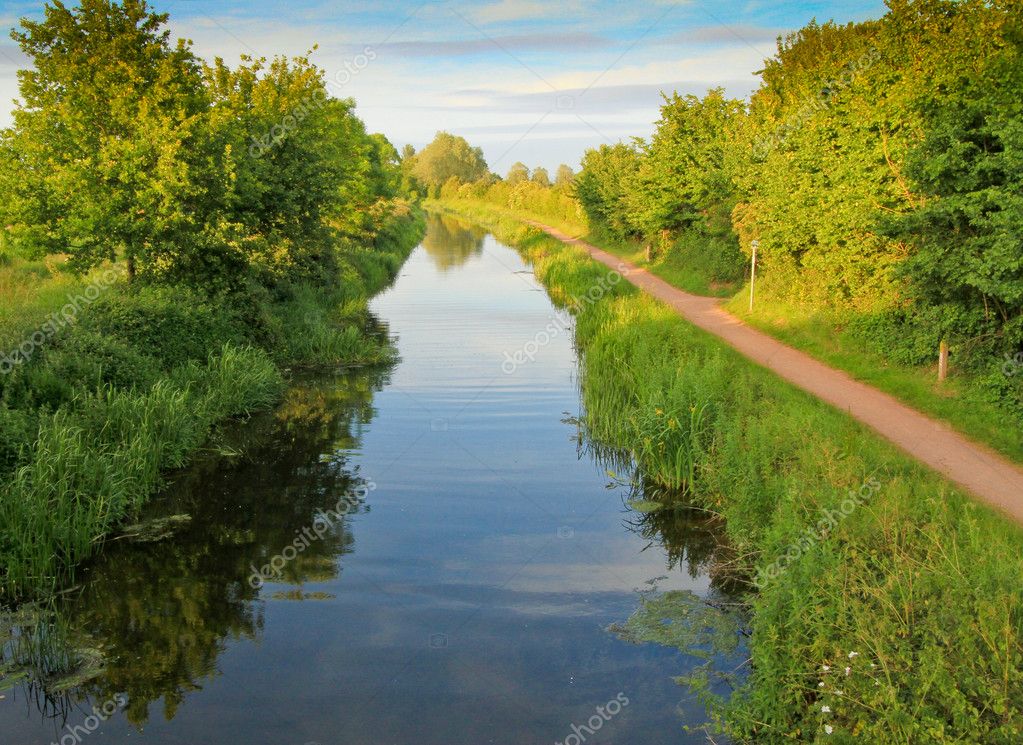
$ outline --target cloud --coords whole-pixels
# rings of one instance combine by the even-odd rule
[[[649,83],[600,86],[588,89],[581,87],[523,93],[512,93],[495,89],[466,89],[450,92],[436,108],[449,111],[459,108],[492,110],[496,112],[535,113],[551,112],[584,117],[590,114],[627,113],[641,111],[656,112],[663,103],[662,92],[670,95],[674,91],[684,94],[705,95],[709,84],[704,80],[677,79]],[[713,84],[723,86],[730,95],[741,97],[749,93],[754,86],[751,78],[730,80],[718,79]]]
[[[469,15],[476,21],[483,24],[502,22],[538,19],[577,14],[582,10],[581,3],[577,1],[561,2],[551,2],[536,0],[498,0],[498,2],[488,4],[468,10]]]
[[[512,35],[488,38],[452,40],[392,42],[379,45],[374,48],[383,53],[394,53],[401,56],[414,57],[436,57],[461,56],[502,51],[523,51],[530,50],[571,52],[575,51],[606,48],[612,45],[611,40],[590,33],[558,34],[537,33]]]
[[[707,26],[690,29],[657,39],[658,43],[674,44],[690,42],[712,44],[733,44],[740,43],[753,45],[758,44],[774,44],[778,37],[788,33],[787,29],[746,24],[723,25]],[[773,47],[766,51],[773,51]]]
[[[521,136],[528,130],[530,136],[543,139],[557,139],[593,136],[593,130],[574,116],[570,120],[560,121],[545,120],[537,125],[534,119],[523,120],[519,122],[502,124],[464,127],[458,128],[458,133],[474,142],[504,141],[509,136]],[[598,122],[601,132],[626,139],[635,134],[636,123],[631,120],[618,122]]]
[[[542,94],[552,98],[558,94],[588,91],[585,96],[596,95],[600,88],[658,86],[668,90],[679,81],[695,86],[703,93],[709,88],[724,86],[731,95],[745,96],[755,88],[759,82],[754,72],[762,67],[763,55],[745,45],[721,49],[703,50],[699,53],[673,59],[662,56],[637,64],[602,69],[591,65],[545,75],[542,81],[527,77],[522,84],[507,84],[502,87],[506,94]]]

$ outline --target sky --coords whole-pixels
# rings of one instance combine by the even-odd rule
[[[880,17],[885,11],[882,0],[650,0],[638,4],[595,0],[368,1],[266,0],[207,2],[200,0],[155,0],[155,10],[169,13],[172,34],[193,40],[197,55],[237,62],[240,55],[266,56],[303,54],[318,45],[312,59],[324,70],[334,96],[355,98],[358,113],[370,130],[384,133],[399,149],[408,142],[420,149],[440,130],[453,132],[482,147],[491,170],[503,175],[516,160],[553,171],[561,162],[576,167],[586,148],[649,135],[658,117],[662,91],[698,94],[720,85],[731,97],[746,97],[759,85],[756,73],[774,53],[778,35],[798,29],[812,19],[848,22]],[[0,39],[0,127],[9,125],[17,89],[16,70],[30,64],[6,33]],[[20,17],[41,18],[43,3],[0,0],[0,28],[11,29]]]

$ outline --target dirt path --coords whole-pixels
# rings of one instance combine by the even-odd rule
[[[631,283],[669,305],[690,322],[722,339],[746,357],[867,425],[908,454],[939,472],[971,493],[978,499],[1023,524],[1023,470],[990,449],[972,441],[943,424],[924,415],[885,393],[853,379],[849,376],[746,325],[722,309],[718,299],[690,294],[643,270],[609,253],[543,224],[529,222],[563,242],[585,249],[595,260],[620,271]]]

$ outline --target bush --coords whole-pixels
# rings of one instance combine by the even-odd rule
[[[241,326],[231,314],[231,306],[218,304],[195,292],[179,288],[143,287],[134,290],[107,294],[95,302],[84,316],[81,325],[88,330],[113,337],[157,359],[165,371],[188,361],[205,361],[211,349],[219,349],[227,342],[244,343]]]
[[[918,308],[898,307],[855,316],[848,322],[846,333],[866,349],[886,357],[899,364],[916,365],[931,364],[936,360],[940,341],[950,328],[949,320],[943,316],[941,309],[936,307]]]
[[[734,236],[721,237],[707,235],[703,230],[693,229],[682,233],[670,247],[666,259],[714,282],[729,283],[741,282],[745,278],[747,260]]]
[[[116,337],[102,334],[83,328],[76,328],[57,341],[44,357],[43,365],[51,370],[71,387],[90,389],[107,386],[125,389],[134,387],[147,388],[155,382],[160,372],[159,361]]]

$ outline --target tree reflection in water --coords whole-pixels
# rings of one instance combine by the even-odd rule
[[[487,234],[486,230],[448,215],[430,212],[427,215],[427,230],[422,243],[424,249],[434,262],[438,269],[444,271],[461,266],[473,257],[483,253],[484,238]]]
[[[613,480],[609,487],[623,488],[623,502],[628,511],[624,521],[625,526],[648,542],[644,550],[657,546],[664,548],[667,571],[685,569],[691,578],[710,576],[710,590],[704,597],[688,590],[659,591],[658,583],[666,577],[650,579],[648,589],[639,594],[637,610],[626,620],[611,625],[608,630],[625,640],[638,644],[653,643],[675,647],[700,664],[689,663],[686,674],[676,677],[676,682],[683,684],[707,707],[719,707],[746,676],[748,662],[746,643],[750,633],[748,616],[741,596],[748,585],[747,580],[733,571],[734,555],[726,541],[722,519],[715,514],[693,505],[686,493],[672,492],[645,479],[629,453],[590,441],[585,437],[580,419],[573,418],[568,421],[579,426],[577,440],[580,457],[589,457],[608,472]],[[618,474],[631,474],[626,479]]]
[[[219,434],[215,447],[174,477],[163,495],[150,503],[143,520],[183,514],[192,516],[171,538],[151,543],[115,538],[85,571],[83,585],[49,604],[0,617],[0,686],[33,701],[41,715],[63,722],[72,711],[126,695],[125,716],[137,726],[148,721],[150,705],[162,700],[164,718],[172,719],[188,693],[217,675],[217,660],[229,640],[256,639],[263,629],[263,606],[250,578],[254,569],[269,562],[321,513],[367,482],[347,458],[374,415],[372,396],[387,382],[388,370],[365,370],[294,386],[276,412],[231,425]],[[261,592],[279,599],[313,600],[327,595],[303,590],[302,585],[332,580],[341,573],[341,558],[354,549],[354,537],[344,519],[284,566],[280,590],[271,585]],[[370,510],[362,498],[353,510]]]

